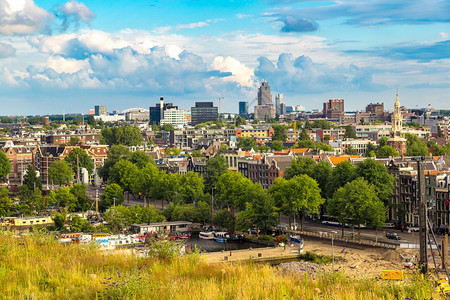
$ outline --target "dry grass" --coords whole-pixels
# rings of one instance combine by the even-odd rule
[[[240,264],[208,264],[200,260],[198,255],[183,256],[170,260],[141,258],[131,255],[101,252],[95,248],[75,244],[71,245],[62,245],[52,238],[43,235],[14,237],[10,234],[3,234],[0,238],[0,299],[182,299],[404,299],[408,297],[412,299],[442,299],[435,291],[432,282],[413,277],[408,282],[384,282],[370,279],[358,280],[346,278],[342,273],[319,273],[314,275],[300,274],[285,274],[275,268],[268,265]]]

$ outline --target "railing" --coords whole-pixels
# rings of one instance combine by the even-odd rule
[[[389,243],[366,240],[362,239],[358,239],[352,236],[345,236],[343,237],[339,234],[335,234],[327,232],[310,232],[302,231],[288,230],[285,232],[292,234],[298,234],[302,236],[317,237],[315,238],[323,239],[331,241],[332,239],[335,241],[340,241],[355,245],[363,245],[376,247],[380,247],[390,249],[397,249],[399,245]]]

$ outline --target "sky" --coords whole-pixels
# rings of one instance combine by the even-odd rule
[[[307,0],[141,0],[125,1],[103,0],[70,1],[40,0],[0,0],[0,115],[39,115],[76,112],[85,113],[96,105],[106,105],[108,111],[139,107],[147,108],[159,103],[159,96],[187,110],[197,101],[221,101],[222,112],[238,112],[238,101],[248,101],[251,108],[255,103],[258,87],[264,79],[269,83],[273,96],[283,92],[286,105],[303,105],[307,110],[322,109],[322,103],[333,98],[344,98],[346,111],[363,110],[368,103],[384,102],[386,110],[392,110],[397,87],[401,104],[409,108],[433,107],[450,110],[450,0],[339,0],[335,1]]]

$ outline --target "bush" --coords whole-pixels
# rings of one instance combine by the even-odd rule
[[[268,235],[264,235],[259,237],[258,236],[258,240],[266,241],[269,242],[274,243],[278,242],[275,240],[277,239],[273,237]]]
[[[318,254],[311,252],[307,252],[305,253],[300,255],[300,259],[307,261],[313,262],[317,264],[323,264],[330,263],[332,262],[332,258],[328,256]]]

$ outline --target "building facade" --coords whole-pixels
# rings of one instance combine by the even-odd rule
[[[218,107],[214,107],[213,102],[196,102],[194,107],[191,108],[191,117],[192,119],[191,124],[194,125],[210,121],[214,121],[218,119]]]

